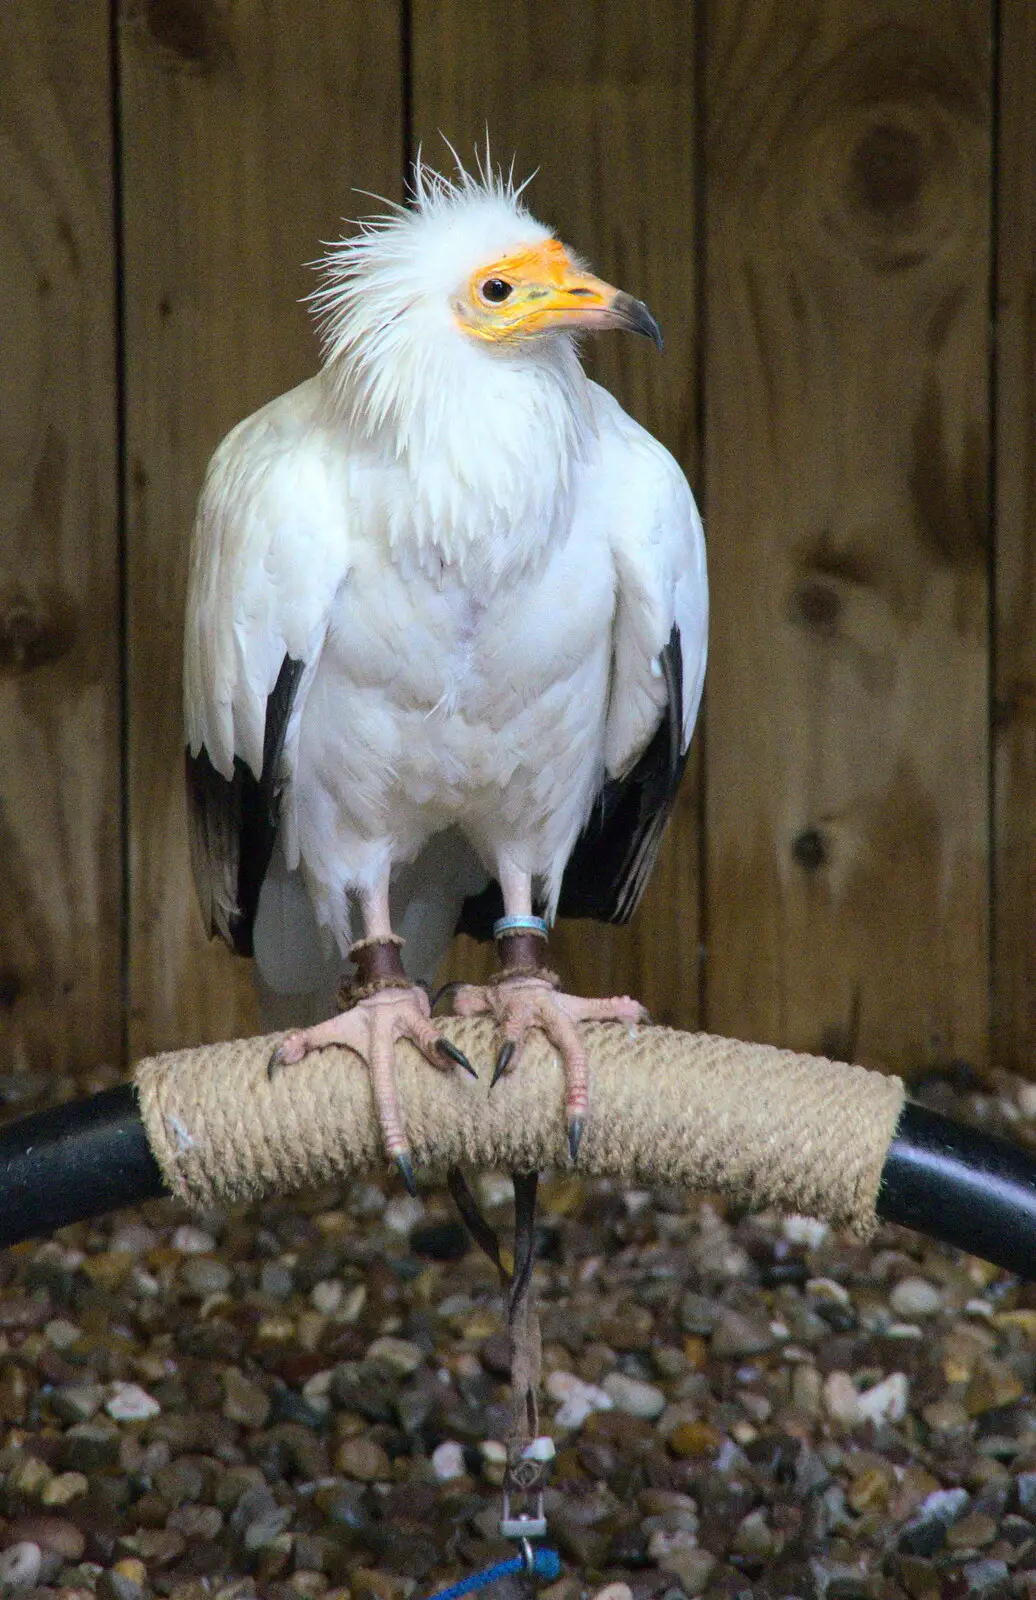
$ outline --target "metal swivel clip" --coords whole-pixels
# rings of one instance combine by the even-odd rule
[[[547,1525],[544,1509],[544,1492],[546,1472],[555,1454],[554,1442],[547,1436],[538,1436],[525,1445],[518,1459],[508,1466],[503,1489],[503,1502],[500,1532],[503,1537],[519,1541],[527,1570],[532,1570],[533,1556],[528,1540],[546,1537]],[[512,1509],[512,1498],[521,1500],[520,1509]]]

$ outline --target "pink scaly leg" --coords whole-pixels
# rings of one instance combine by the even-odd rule
[[[335,1044],[352,1049],[367,1065],[384,1148],[400,1171],[409,1192],[416,1193],[416,1180],[406,1137],[394,1073],[395,1048],[399,1039],[409,1039],[435,1069],[448,1072],[454,1064],[477,1076],[464,1054],[441,1035],[430,1018],[429,999],[422,988],[408,983],[399,954],[399,940],[392,934],[388,908],[388,880],[380,893],[362,901],[365,935],[350,951],[357,965],[359,994],[346,1010],[314,1026],[287,1033],[273,1052],[269,1065],[270,1075],[305,1058],[311,1052]]]

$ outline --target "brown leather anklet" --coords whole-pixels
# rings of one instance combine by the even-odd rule
[[[356,968],[355,974],[343,982],[339,991],[339,1004],[345,1009],[387,988],[409,987],[409,983],[400,954],[403,941],[398,935],[357,940],[350,948],[348,954]]]
[[[540,963],[546,948],[546,937],[530,930],[516,930],[504,933],[495,941],[502,970],[489,981],[494,984],[521,977],[541,980],[556,989],[560,986],[559,978]]]

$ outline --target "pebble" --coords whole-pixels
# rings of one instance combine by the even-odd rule
[[[170,1242],[172,1249],[182,1254],[192,1255],[213,1254],[217,1248],[216,1242],[209,1233],[200,1228],[190,1224],[182,1224],[174,1230]]]
[[[974,1512],[951,1524],[947,1532],[946,1539],[947,1546],[955,1550],[975,1548],[980,1549],[990,1544],[997,1535],[998,1523],[993,1517],[981,1512]]]
[[[707,1550],[694,1547],[685,1547],[669,1551],[659,1563],[662,1570],[673,1574],[679,1582],[681,1591],[692,1600],[704,1593],[718,1564],[717,1557]]]
[[[30,1515],[18,1518],[7,1527],[3,1535],[3,1543],[7,1546],[27,1542],[38,1545],[41,1551],[48,1551],[59,1556],[66,1562],[76,1562],[82,1557],[85,1546],[84,1534],[74,1522],[52,1516]]]
[[[111,1418],[118,1422],[130,1422],[147,1420],[160,1414],[161,1406],[157,1400],[139,1385],[131,1382],[115,1381],[111,1386],[103,1408]]]
[[[1036,1516],[1036,1471],[1023,1471],[1018,1474],[1015,1480],[1016,1491],[1019,1505],[1022,1511],[1031,1516]]]
[[[609,1393],[602,1387],[583,1381],[571,1372],[557,1370],[549,1374],[545,1385],[548,1395],[561,1402],[554,1419],[557,1426],[564,1429],[579,1429],[593,1412],[612,1410],[614,1403]]]
[[[389,1479],[392,1475],[390,1460],[383,1447],[369,1437],[359,1435],[342,1441],[336,1454],[335,1468],[345,1476],[365,1482]]]
[[[666,1396],[662,1390],[652,1384],[615,1372],[604,1378],[601,1388],[617,1409],[636,1417],[652,1420],[660,1416],[666,1407]]]
[[[781,1229],[784,1238],[790,1243],[803,1246],[812,1251],[818,1251],[828,1239],[830,1232],[830,1226],[821,1220],[794,1214],[784,1218]]]
[[[88,1493],[89,1481],[82,1472],[71,1471],[57,1474],[44,1486],[41,1496],[41,1504],[52,1509],[64,1506]]]
[[[424,1359],[424,1353],[419,1345],[407,1340],[390,1336],[383,1336],[371,1343],[366,1352],[366,1359],[379,1362],[398,1376],[409,1376],[420,1367]]]
[[[59,1385],[52,1390],[49,1397],[50,1407],[64,1423],[84,1422],[93,1417],[102,1406],[106,1392],[100,1383],[77,1384]]]
[[[225,1262],[203,1255],[194,1255],[184,1262],[180,1272],[181,1281],[195,1294],[201,1297],[226,1292],[230,1287],[233,1280],[231,1269]]]
[[[889,1305],[898,1316],[908,1319],[915,1317],[929,1317],[941,1310],[943,1303],[942,1295],[935,1285],[920,1277],[906,1277],[896,1284],[889,1297]]]
[[[238,1369],[231,1367],[223,1373],[223,1392],[222,1413],[228,1420],[250,1428],[262,1428],[268,1419],[272,1404],[270,1395],[261,1387],[245,1378]]]
[[[0,1553],[0,1590],[7,1591],[33,1588],[40,1578],[43,1562],[43,1552],[35,1541],[23,1540],[10,1545]]]
[[[440,1482],[447,1482],[464,1476],[466,1472],[463,1447],[458,1441],[446,1440],[439,1444],[434,1451],[431,1458],[432,1467],[436,1480]]]
[[[1010,1572],[1005,1561],[998,1559],[984,1559],[965,1564],[961,1570],[968,1595],[988,1595],[993,1591],[1007,1585],[1010,1578]]]
[[[905,1417],[909,1391],[908,1381],[904,1373],[894,1373],[867,1389],[858,1392],[849,1373],[836,1369],[829,1374],[824,1384],[823,1393],[824,1406],[830,1418],[850,1428],[864,1422],[900,1421]]]
[[[725,1307],[714,1326],[711,1343],[712,1356],[721,1358],[744,1357],[765,1353],[773,1347],[775,1340],[768,1320],[747,1315]]]

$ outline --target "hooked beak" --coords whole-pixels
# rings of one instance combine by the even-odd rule
[[[543,288],[543,292],[528,308],[531,316],[548,325],[590,329],[618,329],[635,332],[651,339],[660,351],[663,347],[663,338],[658,322],[645,304],[631,295],[589,275],[574,272],[564,274],[562,282]]]

